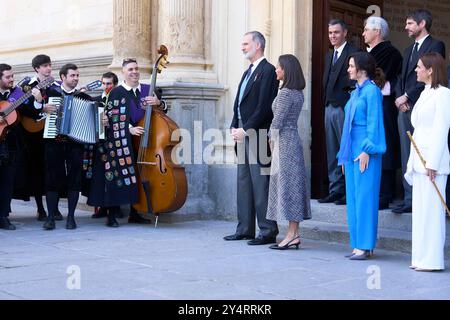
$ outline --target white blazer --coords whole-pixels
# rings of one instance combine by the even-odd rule
[[[448,146],[448,137],[450,125],[450,91],[447,87],[440,86],[434,89],[428,84],[415,105],[411,115],[411,122],[414,128],[414,132],[413,137],[420,152],[426,163],[427,169],[436,170],[438,175],[450,175],[450,156]],[[413,173],[423,174],[427,173],[421,161],[412,144],[407,167],[407,171],[404,177],[411,186]]]

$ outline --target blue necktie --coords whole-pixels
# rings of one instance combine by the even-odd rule
[[[251,64],[246,72],[246,74],[245,78],[242,83],[240,88],[238,106],[238,119],[240,119],[241,121],[240,105],[242,101],[245,91],[246,88],[251,76],[253,65],[254,64]]]
[[[339,51],[335,50],[333,58],[333,63],[332,63],[334,66],[337,61],[338,59],[338,52]]]

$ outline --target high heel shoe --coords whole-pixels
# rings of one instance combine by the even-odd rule
[[[297,251],[299,248],[300,243],[301,245],[300,236],[298,236],[288,242],[286,245],[282,246],[280,246],[276,244],[269,247],[270,249],[279,250],[287,250],[291,248],[291,247],[295,247]],[[300,240],[299,241],[298,243],[292,243],[296,240]]]
[[[366,260],[372,256],[373,254],[373,250],[365,250],[363,253],[359,254],[355,254],[348,259],[352,260]]]

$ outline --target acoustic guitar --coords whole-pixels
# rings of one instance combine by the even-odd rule
[[[16,109],[32,96],[32,92],[30,91],[26,93],[21,97],[14,102],[4,101],[0,101],[0,116],[4,119],[4,123],[0,123],[0,141],[4,139],[7,133],[8,127],[12,125],[18,121],[18,117]],[[44,89],[50,86],[54,81],[54,79],[50,77],[44,81],[38,84],[36,88],[40,90],[40,89]]]

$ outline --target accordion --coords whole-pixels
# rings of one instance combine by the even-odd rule
[[[65,136],[76,142],[86,144],[94,144],[101,140],[105,140],[105,128],[102,123],[102,117],[104,113],[104,108],[101,103],[86,100],[72,96],[64,96],[62,97],[53,97],[49,98],[49,104],[56,105],[57,111],[47,116],[45,123],[44,134],[44,138],[49,139],[53,139],[60,135]]]

